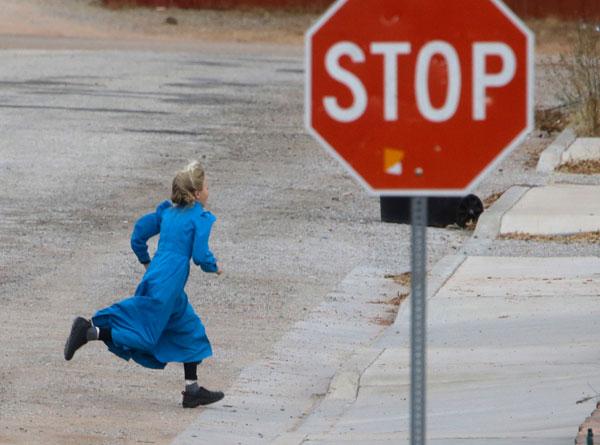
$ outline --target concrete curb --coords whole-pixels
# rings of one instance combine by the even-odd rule
[[[427,300],[431,300],[466,259],[466,255],[447,255],[437,262],[428,274],[427,281]],[[397,331],[402,327],[406,329],[406,322],[410,316],[410,295],[406,303],[402,305],[399,310],[393,326],[388,331],[392,330]],[[386,332],[382,337],[386,337]]]
[[[478,221],[473,236],[464,244],[473,244],[476,240],[490,239],[494,239],[499,235],[504,214],[512,208],[524,195],[531,188],[520,186],[513,186],[504,193],[490,208],[483,212]]]
[[[575,140],[577,136],[571,128],[567,128],[557,137],[553,143],[544,150],[540,156],[536,169],[537,172],[544,173],[551,173],[562,163],[562,155]]]
[[[466,255],[447,255],[437,262],[429,274],[428,279],[428,300],[433,298],[462,264],[466,260]]]
[[[399,346],[399,337],[405,346],[410,345],[410,317],[411,307],[410,296],[406,303],[401,306],[394,323],[377,341],[374,346],[382,353],[387,348]],[[465,261],[467,256],[459,254],[460,255],[448,255],[439,260],[428,274],[427,289],[427,301],[433,299],[439,291]],[[364,374],[365,368],[360,374]]]
[[[355,353],[346,364],[344,364],[340,370],[332,380],[327,394],[325,399],[334,400],[347,400],[352,401],[356,400],[361,377],[364,371],[378,358],[382,351],[375,348],[367,348]]]
[[[360,384],[360,379],[365,370],[369,368],[380,356],[384,349],[368,347],[357,350],[350,360],[346,362],[330,383],[330,388],[326,395],[314,408],[301,423],[297,424],[294,430],[283,433],[274,441],[272,445],[302,445],[308,438],[318,434],[326,434],[335,423],[356,401]]]
[[[561,160],[561,164],[591,161],[600,159],[600,138],[596,137],[580,137],[575,140],[562,155]]]

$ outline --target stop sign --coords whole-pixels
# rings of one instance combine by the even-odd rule
[[[533,34],[500,0],[338,0],[306,34],[306,124],[308,129],[371,193],[379,195],[420,195],[437,196],[464,195],[513,148],[520,144],[533,127]]]

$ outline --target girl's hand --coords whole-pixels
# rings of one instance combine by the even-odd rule
[[[223,274],[223,270],[222,270],[219,265],[216,272],[217,275],[221,275]]]

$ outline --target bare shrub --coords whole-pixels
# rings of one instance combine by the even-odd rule
[[[559,107],[542,109],[536,109],[535,114],[536,128],[549,134],[560,132],[566,128],[567,122],[567,118],[563,109],[565,107]]]
[[[552,64],[551,77],[555,85],[557,98],[565,105],[568,111],[568,118],[571,125],[580,136],[600,136],[600,28],[589,23],[581,23],[576,32],[569,53],[560,55],[559,64]]]

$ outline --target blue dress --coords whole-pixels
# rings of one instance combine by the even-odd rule
[[[190,272],[190,258],[206,272],[214,272],[218,270],[215,258],[209,249],[208,242],[211,228],[216,218],[198,203],[185,207],[173,206],[169,200],[158,205],[155,212],[144,216],[136,222],[131,238],[132,249],[141,263],[148,263],[150,259],[147,243],[148,239],[160,233],[158,248],[142,280],[136,290],[135,295],[97,312],[92,318],[94,326],[112,329],[112,341],[106,343],[110,351],[126,360],[132,359],[143,366],[155,369],[163,369],[168,362],[199,362],[212,355],[211,345],[206,335],[204,326],[192,307],[184,290]]]

